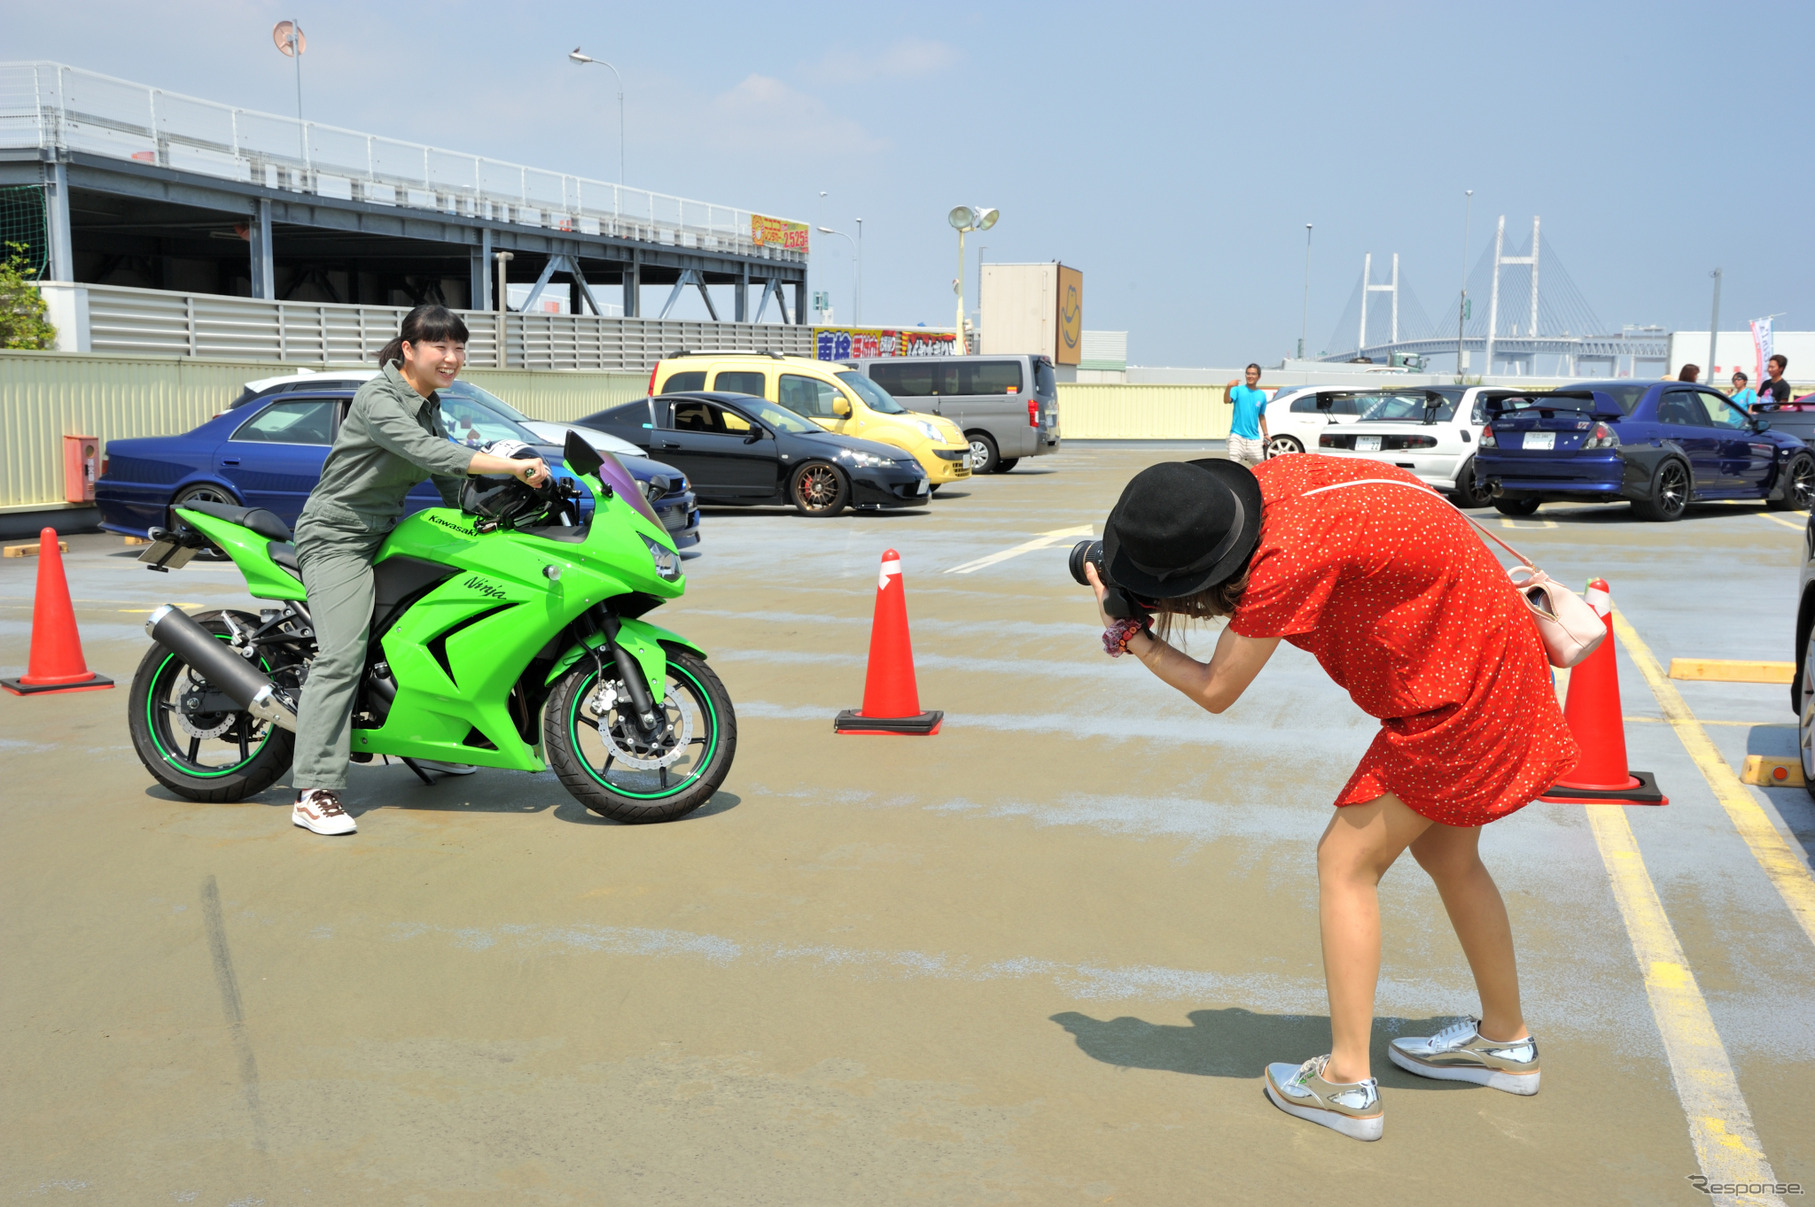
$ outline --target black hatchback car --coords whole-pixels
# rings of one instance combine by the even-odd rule
[[[925,505],[931,494],[927,474],[912,455],[889,446],[832,433],[788,410],[757,396],[723,392],[683,392],[655,396],[607,409],[572,422],[625,439],[688,475],[700,503],[746,505],[785,502],[807,515],[831,516],[849,507],[884,508]]]

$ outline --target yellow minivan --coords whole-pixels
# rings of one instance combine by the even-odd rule
[[[835,433],[889,445],[911,454],[922,466],[932,487],[970,477],[970,442],[948,418],[907,410],[862,372],[829,362],[767,353],[699,352],[659,360],[651,375],[650,394],[696,391],[732,392],[758,396],[778,404]]]

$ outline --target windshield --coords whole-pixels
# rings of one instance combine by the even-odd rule
[[[498,440],[513,440],[532,445],[546,443],[543,439],[504,413],[514,411],[482,391],[477,392],[481,397],[450,389],[439,391],[442,425],[449,438],[468,447],[479,448]]]
[[[749,397],[738,399],[738,407],[774,430],[802,434],[824,432],[819,426],[780,406],[761,399]]]
[[[467,381],[458,380],[439,392],[444,400],[451,395],[457,395],[474,400],[500,413],[505,417],[518,423],[528,422],[531,418],[492,393]]]
[[[1366,407],[1361,416],[1362,421],[1398,421],[1428,423],[1445,423],[1454,416],[1458,398],[1433,391],[1408,392],[1379,395]]]
[[[887,414],[903,414],[907,411],[889,394],[860,371],[847,370],[836,373],[837,377],[862,398],[871,409]]]

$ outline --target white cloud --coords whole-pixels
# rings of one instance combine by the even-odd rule
[[[732,88],[708,101],[709,120],[700,128],[710,143],[728,150],[747,150],[762,144],[806,147],[833,153],[869,153],[887,148],[888,140],[871,134],[857,121],[838,112],[821,99],[802,92],[773,77],[751,74]]]
[[[812,71],[813,79],[842,84],[864,83],[882,79],[915,79],[940,73],[955,65],[961,59],[961,52],[948,44],[927,39],[907,38],[872,53],[842,49],[830,50]]]

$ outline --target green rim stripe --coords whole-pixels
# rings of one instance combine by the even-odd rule
[[[582,756],[577,731],[577,712],[598,672],[592,672],[575,693],[573,705],[570,709],[568,725],[571,749],[591,777],[608,790],[619,795],[644,800],[664,799],[682,792],[701,776],[711,763],[716,750],[719,733],[719,723],[710,694],[699,681],[682,666],[670,661],[669,670],[692,685],[711,725],[710,743],[696,770],[678,785],[658,793],[636,793],[612,784]]]
[[[246,759],[223,769],[212,771],[195,770],[185,759],[181,759],[165,748],[160,736],[157,718],[157,695],[155,689],[169,664],[178,658],[175,653],[170,653],[154,673],[147,701],[146,717],[148,730],[159,753],[167,762],[176,767],[184,774],[196,778],[217,778],[234,773],[248,765],[260,755],[271,738],[273,730],[268,728],[264,738]]]

